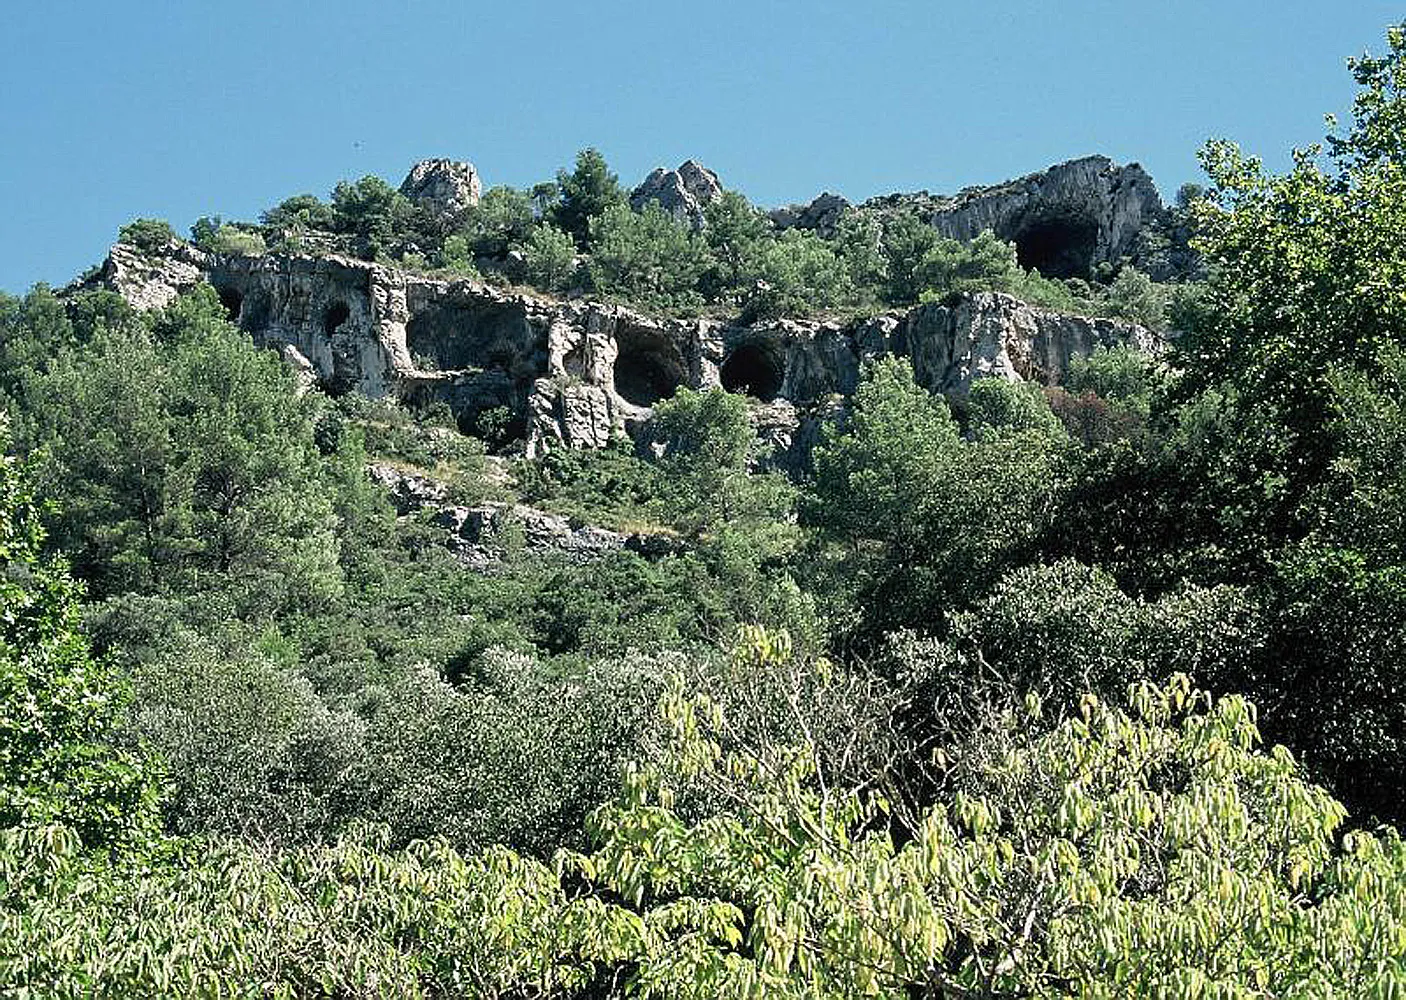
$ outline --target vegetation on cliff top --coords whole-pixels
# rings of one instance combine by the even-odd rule
[[[705,311],[753,319],[873,310],[939,300],[967,290],[1007,291],[1034,304],[1075,313],[1124,317],[1162,331],[1196,300],[1198,284],[1158,285],[1127,261],[1078,277],[1056,281],[1018,264],[1015,246],[986,232],[969,242],[945,238],[920,218],[916,209],[848,207],[830,232],[779,228],[739,192],[727,191],[705,206],[705,225],[699,230],[651,202],[635,211],[599,151],[587,149],[578,154],[574,169],[524,191],[499,185],[486,191],[478,203],[446,216],[417,205],[378,176],[338,183],[327,203],[310,194],[296,195],[264,213],[256,225],[203,216],[190,230],[196,246],[219,253],[340,252],[403,267],[531,287],[550,294],[586,293],[621,301],[646,310],[687,315]],[[139,247],[163,246],[174,235],[163,221],[143,219],[124,227],[121,238]],[[1194,197],[1171,208],[1170,231],[1187,229]]]

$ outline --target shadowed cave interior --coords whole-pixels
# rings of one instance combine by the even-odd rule
[[[1024,227],[1014,236],[1019,264],[1026,269],[1034,268],[1047,278],[1089,278],[1097,245],[1098,227],[1094,220],[1073,215],[1039,218]]]
[[[784,375],[783,366],[774,353],[756,344],[745,344],[733,351],[725,360],[720,371],[721,384],[726,391],[754,397],[764,402],[774,401],[780,392]]]

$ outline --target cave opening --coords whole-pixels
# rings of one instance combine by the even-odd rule
[[[229,320],[233,323],[238,323],[243,305],[243,296],[237,289],[227,287],[217,289],[217,294]]]
[[[1015,240],[1018,261],[1023,268],[1035,269],[1048,278],[1088,278],[1092,269],[1097,243],[1098,228],[1095,220],[1070,216],[1040,218],[1019,232]]]
[[[616,392],[629,403],[643,407],[649,407],[673,395],[683,381],[681,373],[667,358],[647,349],[626,349],[622,347],[614,365],[614,382]]]
[[[720,370],[721,384],[727,392],[744,394],[768,403],[775,400],[781,390],[784,374],[782,367],[775,355],[756,344],[748,344],[739,347],[726,358]]]
[[[331,337],[341,325],[349,318],[350,312],[349,308],[345,303],[336,302],[328,306],[324,314],[323,321],[324,334]]]

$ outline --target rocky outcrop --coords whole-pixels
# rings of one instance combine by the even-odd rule
[[[852,203],[840,195],[824,192],[806,205],[791,205],[771,210],[767,216],[778,229],[796,228],[810,231],[827,238],[833,235],[844,211],[852,207]]]
[[[1125,320],[1071,316],[1030,306],[1004,293],[979,292],[964,297],[952,305],[923,305],[904,316],[888,335],[891,343],[905,346],[914,366],[915,378],[930,390],[959,398],[965,396],[975,378],[995,377],[1010,381],[1029,381],[1051,386],[1061,384],[1072,359],[1087,356],[1097,348],[1126,345],[1150,352],[1160,351],[1163,342],[1152,332]]]
[[[576,524],[566,517],[522,504],[491,502],[467,505],[453,503],[446,483],[382,463],[372,463],[368,469],[371,479],[385,488],[399,516],[423,515],[446,532],[446,545],[468,565],[487,570],[502,561],[505,550],[516,544],[538,551],[554,551],[573,559],[584,560],[626,548],[647,556],[668,554],[674,545],[668,536],[622,533],[592,525]]]
[[[674,170],[656,169],[630,194],[629,202],[634,211],[641,211],[649,202],[656,202],[667,212],[697,229],[704,227],[706,206],[721,197],[723,189],[716,174],[691,158]]]
[[[445,159],[428,159],[415,164],[400,186],[400,192],[413,202],[437,218],[451,219],[480,202],[481,183],[475,167],[470,163]]]
[[[1040,172],[995,186],[970,188],[949,199],[926,194],[884,196],[865,203],[865,207],[880,211],[913,210],[947,237],[968,241],[986,229],[1015,244],[1021,264],[1051,277],[1086,277],[1100,263],[1116,264],[1126,257],[1137,263],[1146,255],[1145,232],[1164,224],[1166,212],[1151,177],[1137,164],[1121,166],[1102,156],[1090,156],[1060,164]]]
[[[117,293],[133,307],[142,310],[156,309],[168,305],[182,292],[204,280],[208,271],[210,257],[190,244],[175,240],[160,252],[143,250],[127,243],[119,243],[112,247],[96,279],[99,285]]]
[[[445,401],[464,428],[476,427],[485,411],[502,411],[527,442],[529,455],[560,447],[595,448],[644,425],[654,404],[680,387],[724,389],[752,396],[762,434],[780,454],[806,451],[836,399],[854,391],[864,360],[885,354],[909,356],[922,385],[960,399],[981,376],[1059,385],[1071,360],[1103,345],[1126,343],[1148,350],[1159,349],[1159,337],[1130,322],[1063,315],[996,293],[980,293],[855,321],[785,320],[740,324],[715,318],[657,319],[621,306],[585,300],[559,301],[470,281],[433,278],[344,257],[206,255],[185,245],[152,255],[116,246],[102,272],[107,285],[143,308],[163,304],[202,279],[213,285],[230,316],[258,342],[283,351],[303,375],[333,394],[354,390],[373,397],[392,396],[411,402]]]

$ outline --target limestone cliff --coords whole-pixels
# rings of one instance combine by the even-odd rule
[[[951,198],[926,194],[890,195],[864,203],[868,208],[914,210],[945,236],[967,241],[987,229],[1015,244],[1022,266],[1035,268],[1050,278],[1086,277],[1096,264],[1116,264],[1125,257],[1147,268],[1144,233],[1162,224],[1166,213],[1151,177],[1136,163],[1120,166],[1105,156],[1089,156],[991,187],[970,188]]]
[[[761,433],[782,450],[805,447],[817,421],[856,386],[863,360],[886,353],[908,356],[922,385],[960,399],[979,376],[1060,384],[1071,359],[1102,345],[1125,343],[1155,351],[1157,336],[1130,322],[1062,315],[995,293],[973,293],[946,305],[931,304],[861,320],[779,320],[745,325],[714,318],[683,320],[654,318],[621,306],[586,300],[561,301],[466,280],[446,280],[339,256],[209,255],[182,243],[154,253],[119,244],[113,249],[98,279],[139,308],[159,307],[201,280],[215,287],[231,318],[259,342],[297,359],[326,391],[447,402],[464,427],[486,409],[507,408],[534,452],[553,447],[599,447],[642,424],[654,403],[681,387],[720,387],[755,397]]]

